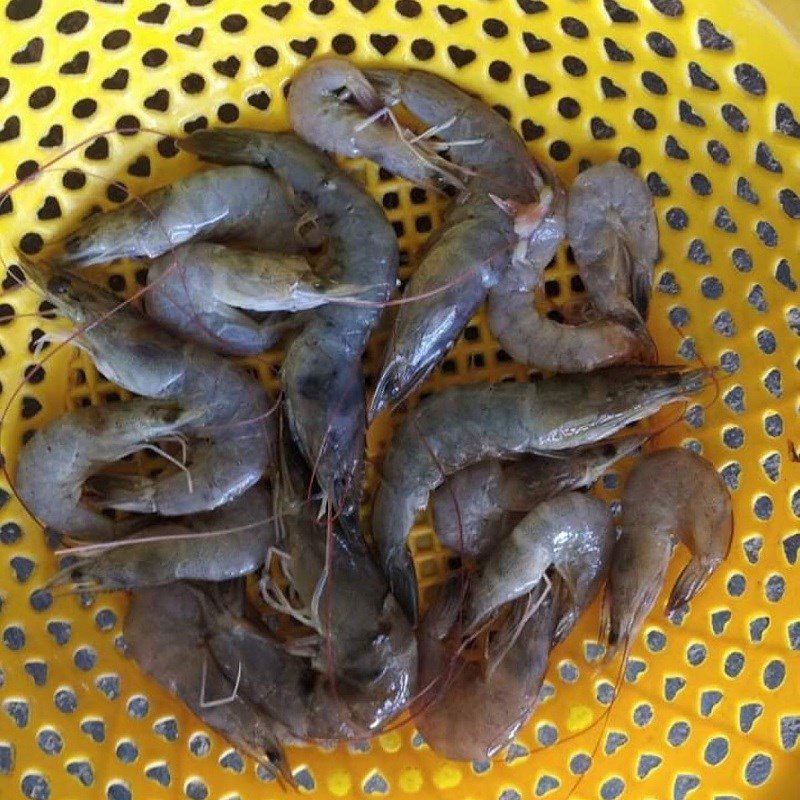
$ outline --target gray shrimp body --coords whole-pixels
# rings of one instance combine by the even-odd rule
[[[303,243],[298,232],[298,225],[304,211],[276,177],[249,166],[233,166],[195,173],[146,195],[139,201],[132,201],[117,209],[93,215],[86,219],[66,241],[60,263],[75,266],[86,266],[119,258],[157,258],[175,246],[191,240],[214,239],[234,240],[248,247],[294,253],[301,252]]]
[[[560,493],[590,485],[618,460],[632,453],[646,441],[646,435],[631,435],[613,439],[589,447],[549,454],[528,454],[507,462],[496,459],[488,459],[456,472],[431,494],[430,505],[435,531],[442,544],[464,555],[477,559],[483,558],[518,524],[529,510]]]
[[[289,782],[293,781],[282,744],[291,737],[287,730],[241,693],[234,692],[236,672],[230,680],[213,658],[209,644],[202,597],[197,589],[183,581],[163,586],[140,589],[133,592],[124,623],[124,634],[127,651],[143,671],[180,700],[201,720],[260,763],[272,774],[283,776]]]
[[[382,480],[376,495],[373,516],[373,537],[395,596],[411,619],[416,617],[416,583],[414,569],[405,543],[416,515],[427,505],[430,492],[438,487],[450,473],[489,457],[506,457],[527,452],[562,450],[594,443],[697,389],[708,376],[708,371],[665,366],[615,367],[581,376],[560,375],[531,384],[511,383],[492,386],[467,386],[446,390],[423,401],[410,413],[396,433],[382,468]]]
[[[86,480],[103,467],[136,452],[157,439],[184,431],[194,421],[176,402],[154,401],[139,398],[108,406],[79,408],[65,414],[36,432],[22,449],[17,465],[15,483],[22,503],[42,525],[55,531],[89,541],[110,540],[129,532],[142,521],[115,522],[83,502],[83,488]]]
[[[230,501],[258,481],[274,458],[274,424],[270,417],[271,400],[265,389],[251,376],[231,362],[195,344],[178,341],[129,304],[120,307],[116,296],[74,274],[55,272],[49,274],[29,263],[25,271],[64,316],[82,329],[78,343],[88,351],[104,376],[131,392],[155,399],[175,401],[190,420],[179,432],[193,441],[186,471],[156,476],[96,475],[91,482],[96,502],[106,508],[174,516],[209,510]]]
[[[363,485],[365,434],[364,394],[360,360],[369,336],[394,285],[399,258],[396,238],[380,207],[363,190],[322,154],[292,135],[243,130],[231,131],[198,131],[180,142],[181,147],[204,158],[229,163],[246,163],[270,169],[295,190],[300,197],[314,207],[328,233],[332,259],[339,265],[341,282],[366,287],[359,306],[332,305],[318,309],[288,347],[282,367],[286,403],[294,437],[307,461],[314,466],[319,485],[330,495],[343,524],[352,533],[358,531],[358,512]]]
[[[271,518],[272,508],[269,490],[264,485],[258,484],[231,502],[216,510],[173,522],[158,523],[137,531],[134,542],[129,544],[123,539],[117,547],[91,552],[64,569],[49,585],[75,584],[102,591],[127,590],[170,583],[177,580],[225,581],[255,572],[264,563],[269,547],[277,544],[276,526]]]

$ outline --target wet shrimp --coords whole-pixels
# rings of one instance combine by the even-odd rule
[[[675,447],[652,452],[638,462],[628,477],[623,494],[621,535],[614,550],[610,578],[604,601],[602,631],[609,659],[621,646],[625,652],[655,603],[662,587],[672,551],[672,537],[676,537],[690,550],[692,557],[676,581],[666,605],[667,614],[677,610],[694,598],[728,554],[733,532],[732,504],[728,490],[720,475],[708,461],[686,449]]]
[[[306,258],[302,256],[244,250],[224,245],[199,242],[182,245],[151,262],[148,269],[148,290],[143,298],[147,314],[176,335],[196,341],[224,354],[249,355],[260,353],[277,343],[286,332],[302,325],[304,318],[268,313],[258,319],[248,312],[301,312],[344,298],[358,296],[359,287],[339,284],[315,274]]]
[[[209,636],[209,646],[217,663],[230,680],[240,677],[240,693],[284,728],[283,742],[334,742],[340,740],[362,740],[380,732],[381,727],[391,718],[386,716],[388,706],[384,699],[359,690],[356,686],[342,685],[326,673],[315,668],[312,659],[290,652],[290,648],[276,641],[262,625],[207,603],[205,613]]]
[[[49,585],[75,584],[81,588],[96,591],[126,590],[159,585],[179,580],[223,581],[252,573],[262,566],[270,548],[277,545],[277,533],[273,519],[270,493],[264,485],[257,484],[232,502],[214,511],[196,515],[179,521],[157,523],[138,531],[130,544],[123,539],[114,547],[93,550],[81,556],[58,573]]]
[[[87,351],[102,374],[133,394],[177,403],[187,424],[181,426],[179,434],[190,441],[189,462],[181,472],[165,472],[155,477],[132,475],[95,475],[91,481],[93,500],[102,507],[135,512],[174,516],[209,510],[230,501],[258,481],[274,458],[274,423],[270,415],[272,401],[264,388],[240,367],[198,345],[177,341],[129,304],[122,306],[114,294],[73,274],[54,271],[49,275],[38,266],[26,263],[25,272],[60,313],[80,328],[76,343]],[[52,454],[53,461],[66,461],[66,454]]]
[[[397,715],[407,704],[415,685],[417,655],[415,638],[406,618],[389,589],[386,579],[362,539],[343,535],[334,521],[318,520],[307,501],[308,473],[299,455],[285,439],[280,448],[282,458],[277,510],[294,509],[293,513],[280,516],[286,550],[289,582],[302,603],[307,621],[317,631],[319,644],[313,655],[313,664],[318,671],[332,676],[340,693],[357,697],[368,714],[370,727],[376,727]]]
[[[412,620],[416,614],[416,579],[405,541],[417,514],[426,507],[430,492],[438,487],[449,474],[489,457],[506,457],[527,452],[563,450],[597,442],[633,422],[647,417],[665,404],[682,399],[710,379],[708,370],[665,366],[615,367],[581,376],[558,376],[530,384],[512,383],[489,386],[466,386],[446,390],[419,403],[398,429],[382,466],[382,479],[376,495],[373,513],[373,537],[395,596]]]
[[[444,158],[424,139],[414,140],[414,135],[399,124],[391,111],[362,71],[345,58],[327,56],[308,63],[293,77],[287,100],[290,121],[295,131],[309,142],[326,151],[352,158],[364,157],[379,163],[382,167],[419,185],[440,190],[462,184],[456,166]]]
[[[556,610],[553,597],[548,594],[530,618],[521,623],[519,634],[494,669],[489,673],[481,661],[463,653],[459,633],[459,613],[462,600],[460,582],[456,577],[442,587],[442,594],[423,618],[418,636],[420,655],[420,686],[426,687],[420,701],[422,709],[414,722],[430,747],[438,754],[448,759],[481,761],[489,759],[510,742],[532,713],[543,681],[556,623]],[[519,626],[524,604],[518,603],[509,616],[508,625]]]
[[[117,538],[142,525],[141,520],[115,521],[84,503],[84,485],[87,479],[105,466],[143,449],[160,439],[183,432],[195,419],[174,402],[134,399],[112,405],[76,409],[58,418],[35,433],[22,449],[17,464],[15,482],[18,494],[24,505],[42,525],[59,533],[68,534],[89,541],[99,541]]]
[[[658,232],[652,197],[646,184],[631,170],[616,162],[609,162],[588,169],[578,175],[570,188],[567,213],[567,232],[581,278],[586,286],[593,306],[603,316],[617,321],[636,333],[652,355],[655,348],[645,326],[651,296],[654,265],[658,257]]]
[[[366,425],[361,359],[368,338],[380,315],[380,308],[394,286],[399,258],[395,233],[378,205],[328,158],[292,135],[242,130],[198,131],[178,143],[181,148],[206,159],[230,163],[248,163],[271,170],[292,187],[300,198],[314,207],[329,236],[330,254],[342,282],[369,288],[361,293],[362,305],[332,305],[318,309],[288,347],[282,366],[282,376],[291,428],[305,458],[313,465],[318,484],[330,496],[332,504],[349,535],[359,535],[358,511],[362,492]]]
[[[133,591],[124,624],[125,648],[142,670],[183,702],[195,715],[237,747],[255,759],[271,773],[294,782],[281,743],[291,737],[281,724],[267,715],[239,691],[235,674],[233,679],[227,678],[216,663],[210,651],[202,602],[197,590],[182,581],[163,586]]]
[[[301,253],[303,248],[302,223],[306,209],[275,176],[249,166],[232,166],[196,173],[147,194],[139,201],[133,200],[119,208],[90,216],[66,240],[61,262],[68,265],[85,266],[109,261],[116,258],[157,258],[175,246],[192,240],[215,239],[234,240],[245,246],[287,253]]]
[[[530,593],[552,567],[562,578],[571,595],[576,598],[583,594],[576,584],[588,576],[604,573],[609,561],[615,538],[613,518],[606,504],[591,495],[578,492],[565,492],[536,506],[490,554],[473,583],[464,622],[466,634],[474,633],[504,605]]]
[[[444,142],[452,144],[448,156],[472,174],[446,215],[440,230],[432,237],[418,267],[406,286],[405,296],[415,300],[399,307],[370,408],[370,416],[403,399],[419,386],[453,344],[490,289],[508,269],[530,258],[551,258],[563,234],[557,234],[558,223],[551,227],[551,201],[561,194],[554,176],[542,172],[517,134],[490,107],[441,78],[419,71],[370,70],[365,74],[389,107],[401,103]]]
[[[554,454],[528,455],[506,462],[496,459],[486,460],[455,473],[430,495],[430,506],[434,529],[442,545],[472,558],[479,559],[488,554],[534,506],[562,492],[590,485],[618,460],[636,451],[648,438],[644,435],[629,435],[591,446]]]

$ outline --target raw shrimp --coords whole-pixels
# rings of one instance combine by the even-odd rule
[[[237,241],[249,247],[287,253],[300,253],[304,244],[300,234],[305,208],[292,196],[275,176],[249,166],[233,166],[196,173],[147,194],[139,201],[132,201],[119,208],[90,216],[66,240],[61,263],[82,266],[123,258],[158,257],[177,245],[191,240],[215,238]]]
[[[254,572],[262,566],[270,547],[277,545],[276,529],[272,516],[271,495],[265,486],[257,484],[232,502],[214,511],[189,517],[184,520],[153,525],[137,532],[133,542],[120,541],[118,546],[92,550],[62,570],[49,584],[56,585],[71,583],[94,590],[109,591],[153,586],[180,580],[224,581]]]
[[[489,457],[507,457],[519,453],[568,449],[596,442],[698,389],[709,377],[709,370],[664,366],[615,367],[581,376],[557,376],[534,383],[509,383],[492,386],[467,386],[450,389],[425,399],[410,413],[398,429],[382,468],[382,479],[376,495],[373,516],[373,536],[392,590],[411,619],[416,616],[416,580],[406,541],[417,513],[426,507],[429,495],[450,473]]]
[[[308,141],[324,150],[352,158],[364,157],[379,163],[382,167],[419,185],[440,190],[463,184],[456,166],[444,158],[424,139],[414,140],[413,134],[401,127],[392,113],[362,72],[345,58],[328,56],[310,62],[293,77],[287,100],[290,121],[295,131]]]
[[[455,760],[488,760],[508,743],[525,723],[533,711],[544,676],[556,622],[554,597],[548,593],[530,618],[524,622],[514,642],[490,673],[479,660],[471,659],[461,651],[458,620],[461,601],[460,581],[456,577],[445,585],[439,598],[424,617],[418,636],[420,656],[420,685],[428,688],[422,699],[423,710],[415,719],[415,724],[431,748],[440,755]],[[524,604],[518,602],[509,617],[508,624],[517,627]]]
[[[92,480],[93,499],[102,507],[174,516],[209,510],[230,501],[258,481],[274,458],[274,423],[270,416],[271,399],[264,388],[250,375],[227,360],[195,344],[177,341],[129,304],[120,307],[116,296],[74,274],[55,272],[49,275],[36,265],[26,263],[25,271],[57,310],[79,327],[80,333],[75,342],[89,353],[104,376],[131,392],[151,398],[176,401],[190,422],[180,428],[181,435],[191,438],[190,462],[182,472],[164,473],[156,477],[116,475],[96,475]],[[61,454],[51,455],[52,460],[60,461]]]
[[[504,605],[530,593],[551,566],[562,577],[570,594],[576,598],[584,594],[576,585],[590,576],[605,573],[615,538],[615,529],[612,516],[606,504],[591,495],[578,492],[565,492],[536,506],[491,553],[472,584],[465,620],[466,634],[474,633]]]
[[[304,256],[251,251],[217,244],[199,242],[182,245],[151,262],[148,271],[148,290],[144,296],[144,305],[149,316],[177,335],[196,341],[222,353],[236,355],[258,354],[276,343],[285,332],[302,324],[302,318],[295,319],[271,313],[260,321],[245,312],[304,311],[357,293],[358,287],[338,284],[315,275]]]
[[[646,360],[651,354],[649,345],[645,345],[639,336],[620,323],[607,319],[597,320],[581,325],[566,325],[542,315],[534,304],[534,292],[543,279],[544,270],[565,232],[566,194],[555,179],[550,177],[550,185],[555,187],[549,211],[540,225],[534,228],[532,242],[522,238],[517,246],[527,249],[512,264],[488,294],[488,322],[491,330],[503,348],[517,361],[551,372],[586,372],[620,363]]]
[[[148,400],[139,398],[111,405],[75,409],[38,430],[22,449],[17,465],[15,485],[20,498],[24,505],[42,525],[55,531],[91,541],[109,540],[123,535],[142,523],[141,519],[117,522],[82,503],[83,485],[86,479],[104,466],[145,448],[154,441],[184,431],[195,419],[175,402]]]
[[[314,206],[328,234],[332,260],[340,267],[339,279],[344,283],[366,287],[359,305],[332,305],[318,309],[288,348],[281,368],[287,409],[294,436],[305,458],[312,464],[319,484],[330,497],[341,522],[351,536],[359,531],[358,512],[362,493],[366,426],[361,359],[369,335],[379,319],[380,307],[393,288],[399,259],[396,237],[381,209],[359,186],[322,154],[292,135],[242,130],[198,131],[179,142],[180,147],[208,159],[230,163],[248,163],[271,169],[296,191],[303,200]]]
[[[604,601],[602,635],[607,644],[607,659],[621,646],[626,651],[660,592],[671,555],[673,535],[692,552],[692,558],[677,579],[667,603],[667,614],[691,601],[729,552],[733,530],[732,504],[729,493],[720,475],[707,460],[683,448],[668,448],[651,453],[637,463],[628,478],[623,495],[621,535],[614,550],[610,578]]]
[[[290,442],[283,442],[280,449],[282,457],[278,512],[292,508],[295,512],[281,516],[285,545],[288,552],[288,571],[290,584],[305,606],[308,619],[319,635],[319,647],[312,662],[319,672],[331,673],[339,692],[371,704],[368,708],[372,728],[395,716],[407,704],[415,684],[417,655],[415,638],[406,618],[390,591],[385,577],[376,564],[361,537],[344,537],[332,519],[329,526],[316,520],[305,498],[308,484],[307,470]]]
[[[387,707],[383,699],[370,696],[369,692],[359,692],[357,687],[341,687],[329,680],[325,673],[315,670],[311,660],[290,652],[288,648],[275,641],[263,626],[206,604],[206,621],[210,632],[209,646],[222,671],[232,680],[241,675],[241,694],[287,730],[284,741],[314,741],[331,742],[344,739],[364,739],[376,734],[391,717],[386,716]]]
[[[195,715],[265,767],[270,773],[280,775],[293,782],[281,742],[289,736],[284,728],[241,694],[235,680],[229,680],[216,664],[209,649],[202,605],[198,592],[187,583],[177,582],[164,586],[133,591],[124,624],[124,637],[127,651],[135,660],[142,670],[183,702]]]
[[[587,372],[600,368],[628,362],[640,362],[650,359],[651,349],[643,343],[640,337],[628,328],[612,320],[604,320],[577,326],[563,324],[542,315],[534,305],[532,292],[505,292],[496,287],[489,292],[488,319],[490,329],[501,345],[514,360],[546,371],[566,373]]]
[[[586,286],[593,305],[601,315],[616,320],[638,334],[645,345],[654,351],[654,346],[645,327],[652,287],[654,265],[658,257],[658,232],[652,197],[645,183],[631,170],[616,162],[608,162],[586,170],[577,177],[570,188],[567,215],[567,232],[581,278]]]
[[[450,158],[473,174],[445,217],[442,227],[432,238],[420,264],[405,288],[405,296],[414,300],[400,306],[369,411],[372,418],[389,404],[397,403],[419,386],[448,350],[486,296],[505,271],[531,259],[549,261],[563,235],[563,214],[559,217],[552,203],[564,195],[554,176],[541,172],[522,140],[494,110],[441,78],[419,71],[370,70],[364,74],[389,106],[400,102],[446,143],[452,143]]]
[[[618,460],[632,453],[648,440],[646,435],[630,435],[592,446],[552,454],[526,455],[508,463],[492,458],[456,472],[431,494],[430,505],[434,528],[442,545],[473,558],[482,558],[535,506],[561,492],[590,485]]]

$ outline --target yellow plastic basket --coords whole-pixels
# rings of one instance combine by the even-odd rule
[[[730,558],[680,622],[668,623],[658,605],[635,644],[626,680],[577,797],[721,800],[796,797],[800,698],[800,524],[800,467],[788,453],[796,424],[800,319],[797,298],[799,117],[796,89],[800,65],[792,0],[768,3],[786,22],[749,0],[396,0],[283,0],[263,5],[221,0],[102,0],[70,4],[48,0],[4,2],[0,78],[0,187],[8,187],[72,146],[75,150],[0,204],[0,253],[9,266],[18,247],[30,253],[64,234],[97,202],[105,208],[197,169],[196,163],[146,127],[176,135],[208,124],[285,128],[284,85],[307,59],[333,50],[362,62],[432,69],[499,106],[536,152],[570,182],[582,160],[620,159],[644,175],[655,195],[664,256],[657,270],[651,326],[664,362],[700,358],[720,367],[720,395],[707,409],[698,402],[658,443],[692,442],[722,471],[734,492],[736,531]],[[4,484],[0,527],[0,797],[40,799],[276,798],[282,793],[119,652],[125,596],[53,597],[37,590],[56,565],[42,535]],[[301,791],[322,797],[563,798],[588,762],[602,726],[557,744],[599,718],[606,708],[615,669],[600,670],[588,660],[596,632],[596,609],[552,656],[543,703],[509,750],[491,764],[451,764],[435,756],[408,725],[360,747],[296,748],[291,753]],[[53,325],[35,314],[40,298],[16,286],[12,267],[0,299],[1,454],[12,472],[21,442],[30,431],[79,403],[100,403],[115,391],[75,352],[65,347],[36,373],[35,341]],[[409,265],[440,216],[441,202],[364,164],[353,165],[394,223]],[[526,375],[526,370],[503,359],[480,314],[427,388]],[[421,584],[428,590],[442,578],[449,558],[423,523],[411,537]],[[565,252],[547,275],[546,294],[556,306],[580,290]],[[136,286],[136,266],[94,271],[122,294]],[[371,450],[379,455],[391,433],[386,421],[371,432]],[[115,125],[141,133],[88,138]],[[625,466],[600,489],[613,498]],[[686,555],[680,551],[666,581],[671,585]],[[382,341],[376,336],[368,363],[374,368]],[[279,354],[256,363],[265,377]]]

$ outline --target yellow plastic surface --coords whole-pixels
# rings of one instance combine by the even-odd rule
[[[722,470],[734,489],[736,533],[729,559],[677,625],[663,618],[661,600],[633,647],[631,665],[593,763],[575,797],[641,800],[795,798],[800,724],[800,568],[797,564],[800,466],[789,458],[789,441],[797,432],[797,365],[800,349],[797,174],[800,57],[793,40],[759,4],[741,0],[451,0],[316,0],[265,4],[206,0],[74,2],[12,0],[3,4],[0,68],[0,186],[6,187],[74,145],[53,170],[13,191],[13,210],[0,206],[0,253],[10,265],[17,245],[30,251],[65,234],[95,203],[109,207],[127,194],[107,181],[119,180],[135,195],[194,170],[197,164],[151,132],[80,143],[105,129],[136,124],[173,134],[209,123],[284,128],[286,120],[282,88],[305,59],[337,49],[361,62],[432,69],[504,107],[535,153],[571,182],[582,159],[620,158],[637,168],[655,190],[664,256],[657,270],[651,326],[664,362],[699,357],[720,367],[720,397],[710,394],[657,443],[692,442]],[[0,551],[0,798],[273,799],[282,794],[150,680],[118,651],[125,596],[51,597],[35,591],[53,573],[55,558],[4,483]],[[490,764],[454,764],[435,757],[408,725],[360,747],[300,748],[290,752],[303,793],[332,797],[564,798],[594,746],[601,726],[546,750],[543,744],[583,729],[604,712],[617,667],[600,669],[586,660],[597,626],[595,608],[551,659],[545,700],[509,750]],[[80,402],[98,402],[115,390],[67,348],[46,361],[44,379],[32,370],[37,333],[63,327],[34,315],[40,299],[8,278],[0,305],[2,454],[12,473],[22,436]],[[440,202],[361,164],[370,191],[384,202],[410,264],[442,211]],[[502,360],[480,314],[428,388],[526,375],[526,370]],[[443,575],[448,557],[422,523],[412,541],[422,585],[432,587]],[[564,253],[547,275],[547,292],[556,306],[576,292]],[[114,289],[132,291],[135,267],[111,269]],[[385,420],[371,434],[372,453],[379,455],[391,431]],[[666,582],[670,586],[687,556],[678,550]],[[373,369],[381,342],[378,337],[370,350]],[[613,477],[602,490],[610,498],[616,491]],[[277,356],[259,362],[263,375]]]

